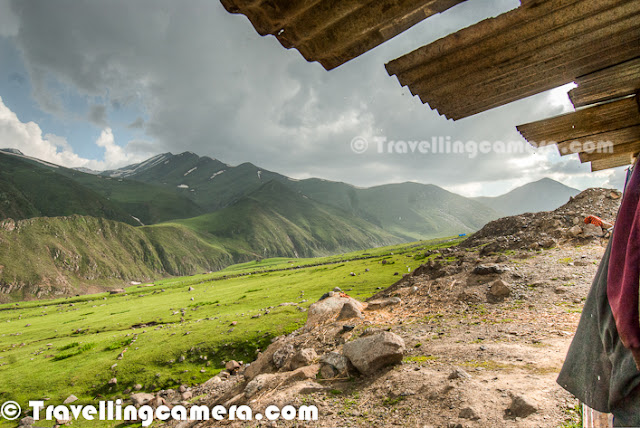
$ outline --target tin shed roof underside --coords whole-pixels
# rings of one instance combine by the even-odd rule
[[[328,70],[335,68],[383,43],[427,18],[465,1],[466,0],[221,0],[222,4],[228,12],[245,14],[260,35],[274,35],[286,49],[295,48],[309,61],[318,61]]]
[[[635,0],[524,0],[519,8],[494,18],[486,20],[416,50],[387,64],[388,74],[397,76],[399,82],[431,107],[448,118],[458,120],[572,82],[578,78],[635,58],[640,52],[640,2]]]

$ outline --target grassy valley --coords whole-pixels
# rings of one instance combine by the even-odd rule
[[[125,397],[122,391],[138,383],[149,391],[203,382],[221,370],[223,361],[231,359],[252,361],[258,349],[264,349],[274,336],[292,331],[306,320],[305,309],[327,291],[337,286],[361,300],[392,284],[403,274],[424,262],[423,252],[432,248],[452,245],[455,241],[433,241],[371,250],[317,259],[253,261],[210,274],[171,279],[127,288],[126,293],[117,295],[97,294],[65,299],[0,305],[0,323],[4,326],[0,341],[0,400],[13,399],[24,405],[28,399],[47,398],[52,403],[61,403],[69,394],[75,394],[84,403],[91,403],[96,396]],[[111,387],[107,384],[112,377],[117,377],[118,385]],[[286,302],[294,302],[289,306],[278,306]]]

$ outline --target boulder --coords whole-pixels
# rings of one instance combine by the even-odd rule
[[[346,303],[351,303],[362,312],[363,304],[355,299],[347,296],[343,297],[339,294],[333,293],[333,294],[313,304],[309,307],[306,326],[311,327],[328,322],[333,321],[340,312],[345,304]]]
[[[355,318],[363,318],[361,310],[352,302],[346,302],[342,307],[337,319],[339,321],[347,320]]]
[[[344,355],[355,367],[360,372],[364,374],[370,374],[386,366],[399,363],[402,361],[405,344],[403,339],[399,336],[390,332],[384,332],[360,338],[354,341],[344,344],[343,351]]]

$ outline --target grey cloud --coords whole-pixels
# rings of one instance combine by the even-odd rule
[[[557,113],[544,94],[455,123],[437,115],[385,73],[384,63],[473,22],[517,6],[519,1],[466,2],[441,15],[425,21],[404,34],[329,73],[318,64],[306,62],[296,50],[287,51],[272,37],[260,37],[244,16],[228,15],[217,1],[192,1],[189,5],[165,0],[118,1],[104,2],[59,0],[55,2],[13,1],[13,8],[21,23],[17,39],[33,81],[40,82],[33,89],[39,102],[55,107],[55,91],[45,83],[51,78],[73,87],[85,95],[100,96],[114,105],[137,100],[145,109],[146,122],[139,117],[128,127],[144,129],[156,152],[188,150],[236,164],[247,161],[293,176],[316,176],[363,185],[412,180],[444,185],[522,178],[523,170],[509,160],[525,158],[528,154],[488,154],[473,158],[462,155],[402,155],[380,154],[371,149],[361,156],[352,152],[349,144],[354,137],[384,135],[391,139],[420,140],[442,135],[465,141],[522,140],[514,126]],[[547,166],[526,171],[533,177]]]
[[[87,117],[89,121],[99,126],[107,126],[107,108],[103,105],[90,105],[89,110]]]
[[[127,125],[128,128],[133,129],[141,129],[143,128],[145,123],[143,118],[141,117],[137,117],[134,121]]]

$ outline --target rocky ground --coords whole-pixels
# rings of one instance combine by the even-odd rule
[[[211,405],[249,404],[255,412],[262,412],[269,405],[317,405],[320,419],[315,423],[285,422],[169,422],[171,427],[246,426],[453,427],[567,427],[576,418],[572,410],[579,403],[555,383],[607,240],[593,226],[585,226],[581,219],[592,214],[612,222],[620,202],[620,193],[591,188],[554,212],[515,216],[492,222],[462,245],[425,254],[427,263],[366,302],[360,302],[335,289],[309,308],[307,325],[288,336],[278,338],[251,364],[227,362],[227,370],[200,386],[151,394],[138,393],[131,398],[137,403],[172,404],[183,402]]]

